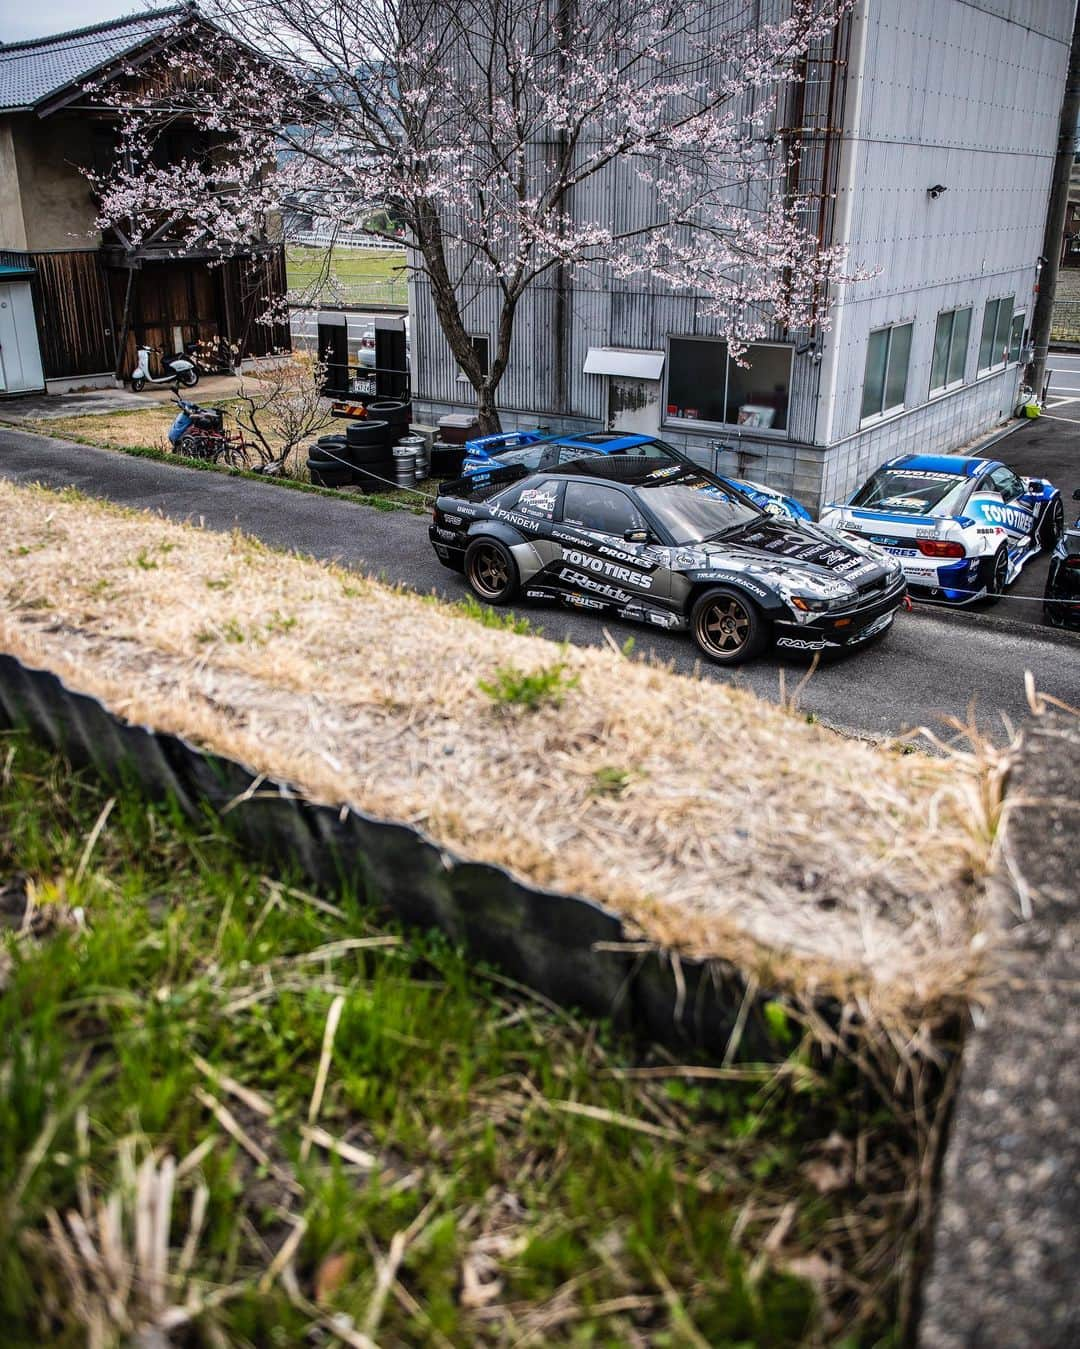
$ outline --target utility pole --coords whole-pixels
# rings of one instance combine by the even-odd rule
[[[1039,280],[1031,331],[1034,354],[1028,370],[1028,382],[1037,397],[1041,396],[1047,363],[1054,303],[1062,249],[1070,180],[1077,144],[1077,125],[1080,112],[1080,5],[1075,15],[1067,78],[1060,116],[1058,145],[1051,186],[1042,251],[1044,260]]]

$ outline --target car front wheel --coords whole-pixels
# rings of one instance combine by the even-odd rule
[[[496,539],[479,539],[470,544],[465,554],[465,571],[468,582],[478,598],[492,605],[504,605],[512,600],[518,588],[518,575],[516,563],[508,548]]]
[[[736,666],[763,651],[769,639],[769,624],[755,603],[733,589],[720,588],[707,591],[699,597],[692,608],[690,626],[693,638],[702,653],[714,663]]]

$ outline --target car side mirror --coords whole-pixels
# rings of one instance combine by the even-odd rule
[[[651,537],[650,532],[646,529],[631,529],[625,531],[623,535],[624,540],[629,543],[634,543],[647,544]]]
[[[1032,492],[1041,493],[1046,490],[1046,484],[1044,480],[1032,478],[1028,480],[1029,487]]]
[[[1072,498],[1073,500],[1080,501],[1080,488],[1078,488],[1073,491]]]

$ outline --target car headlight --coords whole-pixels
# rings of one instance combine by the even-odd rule
[[[827,598],[798,595],[790,595],[789,602],[792,606],[803,613],[818,613],[846,607],[855,597],[855,591],[849,593]]]

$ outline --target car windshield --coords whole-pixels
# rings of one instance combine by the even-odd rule
[[[949,473],[911,469],[879,469],[851,499],[850,506],[855,507],[923,516],[944,516],[953,514],[970,486],[970,480]]]
[[[762,512],[745,499],[691,470],[679,466],[655,471],[638,486],[648,507],[669,532],[675,544],[684,545],[713,538],[761,516]]]

